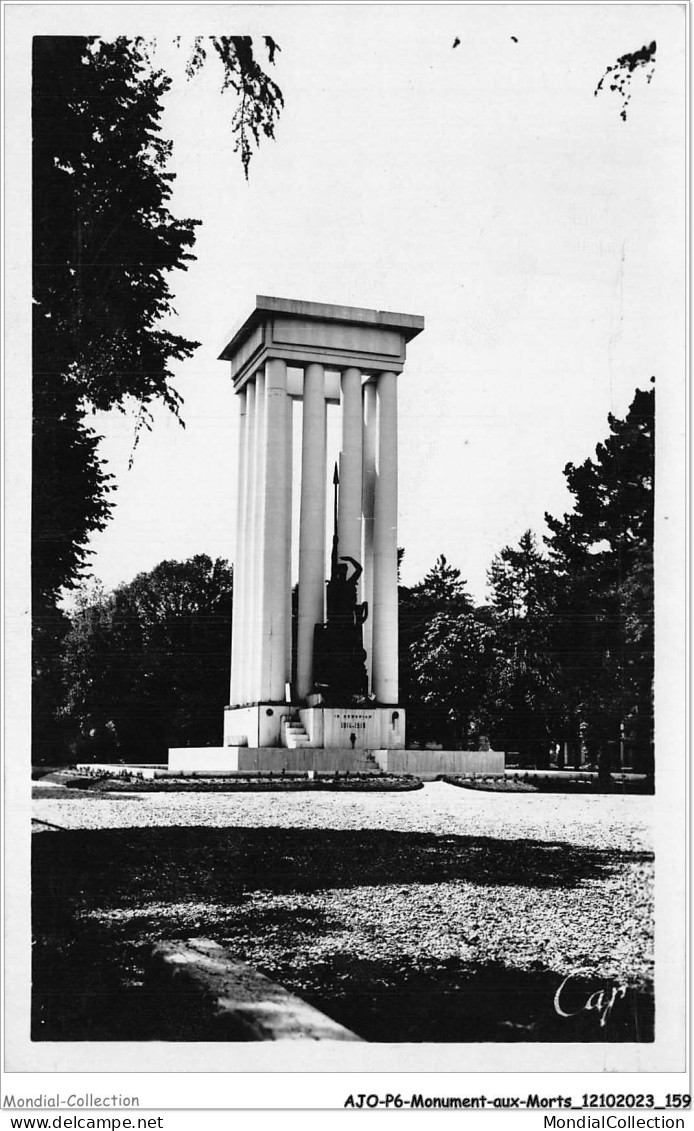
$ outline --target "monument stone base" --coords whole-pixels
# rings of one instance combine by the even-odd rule
[[[414,776],[423,780],[432,780],[443,774],[504,776],[505,756],[501,751],[451,751],[437,750],[355,749],[340,747],[257,748],[244,746],[173,748],[169,750],[168,771],[174,773],[283,773],[301,772],[330,773],[385,773]]]
[[[260,704],[243,707],[226,707],[224,715],[224,746],[246,746],[250,748],[297,747],[366,750],[401,750],[405,748],[405,710],[401,707],[370,706],[366,707],[329,707],[322,705],[300,707],[287,704]]]
[[[267,703],[225,708],[223,747],[175,748],[169,750],[168,772],[203,773],[278,773],[286,772],[408,774],[427,780],[443,774],[504,774],[504,753],[492,751],[407,750],[405,746],[406,711],[399,706],[325,706],[318,696],[312,696],[308,705]]]
[[[283,719],[291,715],[296,715],[296,709],[289,704],[273,704],[268,703],[237,707],[226,707],[224,711],[223,746],[274,747],[282,746]]]
[[[168,771],[192,773],[271,773],[279,775],[283,772],[292,773],[313,771],[319,773],[382,773],[382,768],[377,757],[388,752],[345,749],[320,749],[303,746],[292,749],[284,747],[267,747],[227,746],[202,748],[173,748],[169,750]]]
[[[388,749],[404,749],[406,716],[403,707],[336,707],[315,706],[298,709],[299,719],[308,737],[308,746],[315,748],[339,748],[363,750]]]

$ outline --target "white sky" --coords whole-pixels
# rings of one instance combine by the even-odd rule
[[[586,459],[607,433],[607,412],[624,416],[635,392],[655,373],[662,402],[682,384],[684,317],[684,7],[676,5],[513,5],[294,6],[146,8],[101,6],[102,22],[87,7],[78,15],[96,34],[159,32],[164,63],[176,76],[162,131],[175,142],[173,214],[201,219],[194,264],[172,277],[179,332],[203,345],[177,372],[186,430],[162,409],[151,434],[143,434],[129,472],[135,415],[97,418],[118,489],[113,520],[92,542],[94,572],[109,588],[166,558],[235,555],[236,404],[226,364],[216,360],[234,325],[251,313],[256,293],[424,314],[426,330],[411,343],[399,386],[400,442],[399,543],[406,551],[402,580],[412,584],[444,553],[481,600],[491,557],[529,527],[541,536],[544,512],[563,513],[570,505],[562,467]],[[270,32],[282,48],[272,72],[287,101],[275,140],[262,145],[245,183],[229,130],[234,95],[220,95],[221,75],[215,61],[191,84],[183,77],[184,54],[167,45],[175,33]],[[655,39],[658,46],[652,83],[637,69],[625,123],[617,95],[593,92],[607,65]]]

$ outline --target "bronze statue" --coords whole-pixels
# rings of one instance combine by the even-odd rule
[[[338,557],[337,512],[337,490],[339,481],[336,467],[334,477],[335,495],[334,531],[331,561],[331,575],[326,584],[327,622],[316,627],[314,658],[315,684],[326,702],[334,705],[363,703],[367,701],[368,682],[365,664],[366,654],[363,647],[362,626],[368,615],[368,602],[357,602],[357,586],[363,571],[359,562],[348,556]],[[354,568],[350,576],[349,565]]]
[[[355,569],[349,578],[347,565],[334,565],[330,580],[327,583],[327,621],[342,624],[346,627],[358,627],[366,621],[368,613],[368,602],[357,603],[357,589],[359,579],[363,571],[361,565],[354,559],[348,556],[342,556],[338,561],[350,563]]]

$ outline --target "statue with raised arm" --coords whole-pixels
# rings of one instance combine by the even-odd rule
[[[368,613],[367,602],[357,603],[358,583],[363,571],[359,562],[348,556],[341,556],[339,562],[347,562],[353,566],[353,573],[349,576],[348,565],[334,564],[330,579],[327,583],[327,620],[342,624],[346,627],[358,627],[366,621]]]
[[[349,555],[339,557],[337,527],[337,493],[338,477],[335,471],[335,523],[331,560],[331,575],[326,585],[326,600],[327,618],[325,624],[316,628],[314,664],[316,686],[326,702],[335,704],[361,702],[367,700],[368,682],[365,664],[366,654],[363,647],[362,626],[368,615],[368,603],[357,601],[359,580],[363,572],[361,564]]]

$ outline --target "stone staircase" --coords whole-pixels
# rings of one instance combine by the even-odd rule
[[[305,748],[310,746],[310,739],[299,718],[284,717],[283,722],[283,727],[282,734],[284,746],[289,749]]]

